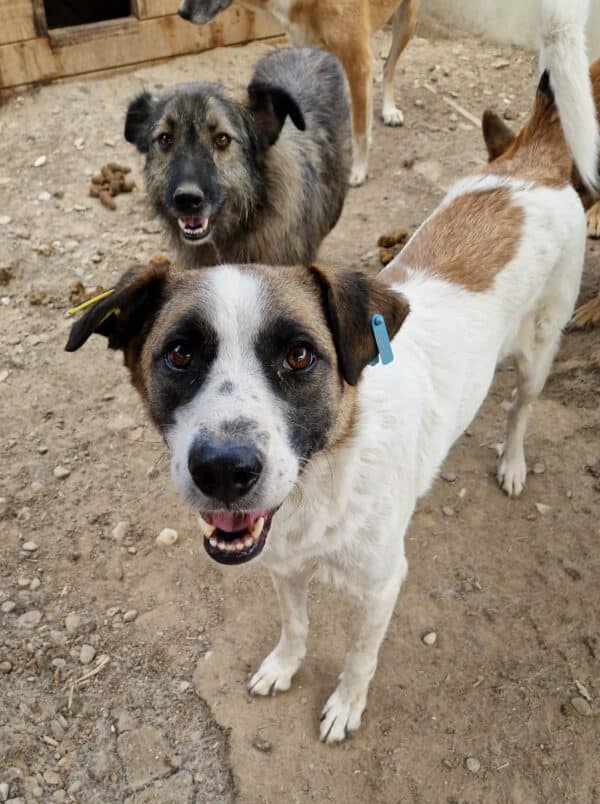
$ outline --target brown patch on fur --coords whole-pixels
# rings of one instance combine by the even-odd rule
[[[596,326],[600,326],[600,294],[588,303],[582,305],[577,309],[569,326],[570,330],[583,330],[592,328]]]
[[[405,276],[405,267],[421,270],[476,292],[482,292],[491,287],[496,276],[516,254],[523,224],[523,213],[521,208],[512,203],[509,191],[503,187],[489,190],[467,193],[442,206],[416,233],[400,254],[396,265],[381,272],[380,277],[389,284],[401,282]]]
[[[483,113],[482,129],[491,165],[487,172],[507,173],[551,186],[562,187],[571,182],[581,198],[585,209],[591,207],[595,200],[583,183],[566,144],[555,105],[545,93],[538,90],[532,115],[520,132],[516,135],[498,115],[489,110]],[[590,76],[596,109],[600,115],[600,58],[590,67]]]

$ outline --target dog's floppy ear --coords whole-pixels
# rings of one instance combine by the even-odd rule
[[[492,162],[503,154],[516,141],[516,136],[507,124],[494,112],[490,110],[486,110],[483,115],[482,120],[482,130],[484,139],[488,152],[489,161]]]
[[[285,89],[262,82],[253,81],[248,87],[249,109],[254,121],[256,132],[262,144],[265,148],[274,144],[278,138],[288,115],[299,130],[304,131],[306,127],[305,119],[296,101]]]
[[[147,153],[150,147],[150,122],[154,112],[156,101],[148,91],[144,91],[135,97],[129,104],[126,117],[125,130],[125,139],[136,146],[140,152]]]
[[[113,291],[91,306],[72,327],[66,347],[66,351],[73,352],[81,348],[94,333],[107,337],[109,348],[123,351],[125,356],[125,365],[134,373],[134,366],[156,315],[167,297],[170,272],[169,262],[156,262],[149,265],[129,269],[122,277]]]
[[[385,320],[390,340],[396,335],[409,312],[409,304],[405,297],[395,292],[380,281],[359,271],[336,270],[319,265],[312,265],[310,269],[320,286],[323,296],[326,316],[333,336],[341,372],[345,380],[351,385],[356,385],[364,368],[378,356],[378,349],[371,326],[372,317],[379,312]]]

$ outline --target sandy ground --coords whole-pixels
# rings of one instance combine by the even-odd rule
[[[312,591],[309,655],[290,693],[266,701],[249,699],[244,682],[278,637],[278,609],[269,579],[259,564],[234,572],[208,562],[192,514],[179,502],[170,484],[167,458],[119,361],[98,337],[75,356],[64,353],[70,285],[110,287],[127,266],[161,249],[161,234],[147,214],[139,175],[141,160],[121,137],[126,102],[137,90],[197,77],[238,82],[270,45],[263,43],[186,58],[124,75],[47,87],[13,99],[0,109],[0,407],[1,425],[0,658],[0,799],[143,804],[193,802],[389,802],[393,804],[597,804],[600,800],[600,564],[598,551],[600,475],[600,331],[567,336],[531,424],[526,451],[536,469],[521,500],[503,497],[494,482],[495,443],[501,440],[514,373],[503,369],[475,423],[450,453],[442,478],[421,503],[408,534],[410,572],[383,648],[361,731],[349,743],[333,749],[318,743],[318,715],[339,673],[354,611],[338,594],[316,585]],[[533,55],[460,37],[444,38],[423,27],[400,64],[397,93],[406,114],[406,128],[392,131],[375,122],[370,183],[351,193],[342,220],[321,251],[323,259],[339,265],[377,266],[375,240],[382,231],[399,226],[415,229],[452,180],[483,162],[480,132],[441,99],[448,95],[477,116],[490,104],[517,123],[528,110],[536,86]],[[140,190],[118,198],[118,212],[110,212],[88,196],[89,175],[111,159],[131,165]],[[590,243],[582,300],[592,297],[600,283],[600,252]],[[178,543],[165,549],[154,542],[165,526],[178,530]],[[432,648],[421,640],[431,630],[438,636]]]

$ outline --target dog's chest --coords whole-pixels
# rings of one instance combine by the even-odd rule
[[[266,8],[273,18],[284,28],[294,46],[321,46],[322,44],[315,32],[314,28],[308,23],[303,21],[301,12],[302,0],[269,0],[266,4]]]

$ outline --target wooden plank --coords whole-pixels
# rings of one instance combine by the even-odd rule
[[[35,38],[36,34],[33,17],[33,9],[31,0],[0,0],[0,45],[9,43],[22,41]]]
[[[180,0],[137,0],[140,19],[145,19],[157,17],[177,14],[180,3]]]
[[[84,43],[76,43],[52,50],[46,37],[0,47],[0,87],[9,88],[37,82],[45,82],[57,77],[71,76],[180,55],[193,53],[219,46],[237,44],[255,39],[278,35],[282,31],[265,15],[256,15],[237,7],[233,7],[220,14],[218,19],[207,26],[193,26],[176,15],[140,21],[137,33],[123,33],[117,36]]]
[[[134,17],[130,16],[125,18],[111,19],[94,23],[67,27],[50,29],[48,33],[50,45],[53,50],[57,48],[79,43],[91,41],[96,39],[117,36],[121,36],[125,34],[138,33],[139,29],[139,21]]]

